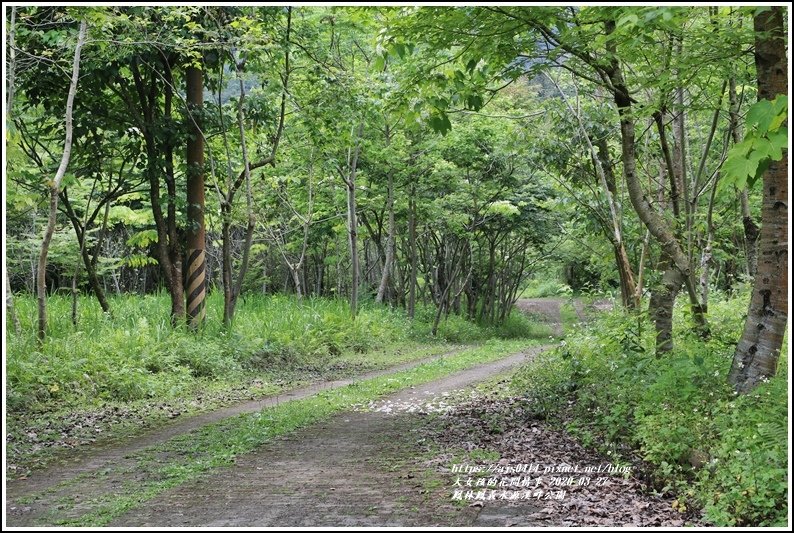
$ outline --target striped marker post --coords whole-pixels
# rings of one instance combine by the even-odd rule
[[[189,120],[189,133],[187,143],[187,216],[188,221],[187,234],[186,296],[187,300],[187,318],[189,327],[194,330],[198,329],[203,323],[205,312],[206,279],[205,239],[204,208],[205,204],[204,191],[204,143],[199,121],[201,109],[203,105],[203,77],[201,69],[190,67],[186,71],[187,100],[191,116]]]

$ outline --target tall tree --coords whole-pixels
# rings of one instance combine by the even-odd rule
[[[71,157],[73,130],[73,107],[80,74],[80,55],[86,40],[87,22],[82,19],[79,29],[73,57],[71,79],[66,101],[65,118],[65,138],[63,151],[59,165],[55,175],[49,185],[49,213],[38,261],[37,276],[38,339],[43,342],[46,335],[47,319],[46,296],[46,278],[47,260],[50,244],[55,228],[57,216],[60,187]]]
[[[186,89],[189,117],[189,132],[187,144],[187,199],[186,280],[185,285],[187,301],[186,306],[188,323],[191,328],[196,329],[202,324],[205,314],[206,276],[205,232],[204,211],[205,206],[204,189],[204,140],[200,123],[201,112],[203,105],[203,74],[201,69],[195,66],[189,66],[186,72]]]
[[[347,205],[347,219],[348,237],[351,260],[351,289],[350,298],[351,316],[355,320],[358,309],[358,295],[360,280],[360,271],[358,245],[358,223],[356,189],[356,179],[361,148],[363,129],[363,121],[355,129],[355,133],[351,136],[355,146],[349,148],[345,167],[338,169],[346,187]]]
[[[787,323],[788,301],[788,156],[785,144],[782,148],[782,158],[777,161],[772,160],[763,176],[763,195],[761,229],[759,239],[757,271],[747,318],[742,336],[737,346],[728,380],[738,392],[746,393],[761,381],[775,374]],[[755,42],[755,61],[757,72],[759,101],[774,100],[777,95],[788,95],[787,75],[786,40],[784,26],[785,14],[783,6],[761,8],[754,18]],[[780,126],[784,132],[788,125],[786,118]]]
[[[6,100],[6,115],[7,125],[10,125],[11,111],[13,101],[16,63],[15,65],[16,50],[15,45],[16,21],[16,6],[11,6],[10,19],[8,29],[8,64]],[[11,319],[17,334],[21,333],[21,326],[14,306],[13,295],[10,284],[7,267],[4,269],[5,287],[6,293],[5,297],[7,314]]]

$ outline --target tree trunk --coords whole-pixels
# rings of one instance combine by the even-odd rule
[[[189,119],[189,135],[187,145],[187,254],[186,305],[188,324],[194,330],[200,327],[205,316],[206,268],[204,210],[204,143],[199,121],[200,113],[203,103],[203,72],[195,67],[188,67],[186,74],[187,89],[187,101],[191,115]]]
[[[784,149],[782,160],[771,163],[763,177],[762,221],[759,242],[757,270],[751,300],[743,334],[737,346],[728,380],[738,392],[746,393],[761,381],[775,375],[787,322],[788,295],[788,152]],[[757,70],[759,99],[774,99],[776,95],[788,93],[786,46],[784,24],[784,7],[776,6],[758,13],[753,20],[756,34],[755,61]],[[787,121],[780,127],[787,128]]]
[[[668,257],[663,257],[660,261],[660,270],[664,268],[661,283],[652,291],[649,306],[649,313],[653,320],[656,332],[656,352],[657,356],[672,350],[673,346],[672,328],[673,324],[673,310],[676,297],[684,281],[684,277],[679,270],[672,265]]]
[[[234,310],[233,300],[234,298],[234,290],[232,278],[231,225],[231,207],[227,202],[222,199],[221,209],[222,227],[221,236],[222,240],[221,253],[222,262],[221,267],[221,276],[223,288],[224,311],[223,316],[223,322],[226,327],[230,326],[233,318]]]
[[[739,192],[742,219],[745,239],[745,246],[747,266],[747,272],[751,277],[755,277],[757,262],[757,244],[759,233],[759,228],[752,217],[749,204],[748,192],[747,185]],[[735,77],[731,77],[729,81],[729,105],[730,127],[734,144],[742,142],[742,137],[741,124],[739,114],[739,104],[737,98]]]
[[[5,279],[6,297],[6,302],[7,316],[10,318],[14,325],[14,331],[17,335],[21,334],[21,325],[15,309],[13,298],[13,294],[11,288],[10,281],[7,270],[4,270]]]
[[[8,59],[6,113],[7,120],[10,122],[12,115],[12,109],[14,96],[15,74],[16,60],[15,62],[16,7],[12,5],[11,9],[10,20],[8,28],[8,46],[9,44]],[[17,335],[21,334],[21,325],[15,310],[14,301],[14,297],[11,288],[7,268],[4,272],[5,279],[7,316],[10,318],[14,325],[14,330]]]
[[[157,235],[157,253],[158,261],[171,301],[171,323],[175,327],[182,322],[185,312],[184,292],[182,284],[182,261],[180,244],[177,239],[176,212],[176,186],[173,165],[173,149],[171,140],[164,141],[162,149],[165,154],[165,175],[167,190],[168,205],[167,218],[163,213],[161,202],[160,163],[161,146],[157,139],[156,133],[158,126],[155,119],[155,109],[157,105],[157,83],[154,73],[147,87],[139,67],[139,59],[135,58],[129,64],[140,106],[141,121],[139,125],[143,133],[147,160],[146,175],[149,182],[149,197]],[[170,120],[173,88],[171,83],[170,66],[166,63],[163,70],[164,84],[164,121]]]
[[[415,313],[417,274],[416,230],[416,216],[415,207],[414,188],[412,183],[410,190],[409,203],[409,234],[408,238],[410,267],[409,278],[409,293],[407,309],[408,316],[413,320]]]
[[[714,238],[714,233],[713,212],[715,204],[718,182],[719,184],[719,175],[717,175],[714,180],[711,190],[707,212],[705,243],[702,251],[701,260],[701,273],[700,278],[701,300],[704,311],[707,311],[709,295],[709,280],[710,272],[713,261],[713,256],[712,245]]]
[[[86,227],[79,218],[68,201],[68,197],[63,193],[64,200],[63,204],[66,210],[66,214],[72,224],[80,249],[81,259],[86,270],[90,286],[104,313],[112,314],[110,307],[96,271],[97,260],[99,255],[99,241],[94,249],[94,254],[92,258],[86,247],[85,237]],[[103,223],[103,230],[106,226],[108,210],[110,200],[106,205],[105,216]]]
[[[11,121],[15,87],[16,50],[15,44],[16,26],[16,6],[11,6],[10,19],[8,27],[8,64],[7,77],[6,116],[8,121]]]
[[[605,137],[597,141],[594,145],[586,129],[579,110],[579,97],[577,91],[576,98],[576,110],[571,104],[565,94],[554,79],[547,74],[547,78],[554,84],[570,112],[576,117],[580,131],[587,144],[596,173],[599,184],[606,199],[610,214],[611,234],[607,235],[613,244],[620,282],[623,307],[633,310],[639,306],[639,301],[635,299],[636,292],[636,285],[632,268],[627,256],[622,238],[621,220],[620,213],[615,197],[616,192],[614,175],[609,159],[607,143]],[[596,152],[595,146],[599,148]]]
[[[75,96],[79,79],[81,51],[86,39],[87,25],[84,19],[80,25],[77,42],[75,47],[73,60],[71,81],[67,97],[65,115],[65,139],[64,148],[59,166],[49,188],[50,194],[49,216],[42,243],[38,261],[37,280],[38,340],[43,343],[46,333],[47,321],[46,298],[46,274],[47,260],[50,243],[55,229],[58,206],[58,201],[61,183],[69,163],[71,154],[73,130],[72,114]]]
[[[387,209],[388,213],[388,233],[385,254],[385,262],[376,298],[376,303],[383,303],[390,279],[391,273],[393,267],[395,246],[395,225],[394,206],[393,183],[393,176],[391,170],[388,175]]]
[[[303,292],[301,278],[301,265],[296,265],[288,264],[288,268],[291,275],[294,283],[296,296],[298,301],[302,301],[303,297]]]
[[[355,141],[355,146],[348,161],[348,175],[346,179],[348,218],[348,226],[349,246],[351,258],[351,290],[350,297],[351,315],[354,321],[357,315],[359,281],[360,273],[357,229],[358,225],[356,197],[356,178],[358,158],[360,153],[361,143],[361,135],[363,131],[363,123],[358,125]]]
[[[670,259],[674,267],[678,269],[683,276],[685,285],[690,299],[693,317],[702,336],[708,336],[708,323],[698,298],[688,257],[683,251],[677,238],[660,215],[655,212],[647,199],[636,171],[635,126],[631,111],[631,99],[617,59],[613,59],[607,71],[613,86],[613,93],[620,119],[622,158],[627,189],[633,206],[639,217]],[[613,33],[615,26],[615,21],[606,21],[607,33]],[[613,43],[609,48],[615,48]]]

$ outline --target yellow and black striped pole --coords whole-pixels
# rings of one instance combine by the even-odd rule
[[[187,98],[189,113],[188,121],[187,160],[187,251],[186,280],[187,316],[188,324],[191,329],[198,329],[204,320],[205,312],[206,280],[204,205],[204,148],[203,137],[200,126],[200,115],[203,104],[203,77],[201,69],[191,66],[186,70]]]

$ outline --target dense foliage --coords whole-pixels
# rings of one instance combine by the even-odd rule
[[[743,317],[740,302],[746,301],[746,290],[712,303],[713,336],[705,345],[692,333],[693,325],[689,320],[682,322],[676,338],[681,340],[669,355],[662,360],[653,355],[653,329],[646,315],[628,321],[623,313],[609,313],[570,334],[557,350],[543,354],[535,363],[526,366],[514,379],[511,387],[528,399],[533,414],[563,425],[583,442],[625,461],[643,461],[654,489],[675,494],[682,512],[691,507],[704,509],[706,522],[721,526],[752,525],[785,525],[787,518],[787,463],[788,394],[785,363],[781,373],[745,396],[737,396],[726,380]]]

